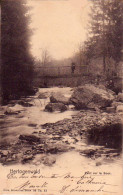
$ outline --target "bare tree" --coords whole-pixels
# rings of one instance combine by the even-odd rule
[[[78,48],[79,64],[80,66],[83,65],[84,65],[85,61],[85,48],[83,44],[84,43],[79,43]]]
[[[51,59],[48,49],[40,49],[42,50],[41,55],[41,62],[42,66],[46,66],[50,63]]]

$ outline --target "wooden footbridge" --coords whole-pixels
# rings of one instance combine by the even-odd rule
[[[71,66],[41,66],[37,68],[37,71],[40,78],[60,78],[75,77],[79,77],[83,75],[87,75],[88,73],[88,66],[86,65],[83,65],[79,66],[75,66],[75,70],[73,72]]]
[[[86,65],[82,65],[80,66],[76,66],[74,71],[73,72],[71,66],[41,66],[37,68],[35,81],[35,85],[42,87],[53,86],[57,86],[61,85],[66,86],[74,86],[79,85],[76,83],[80,83],[82,81],[83,77],[88,75],[88,66]]]

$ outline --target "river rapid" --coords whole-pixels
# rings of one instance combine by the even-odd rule
[[[43,89],[39,89],[36,95],[28,98],[30,103],[34,106],[28,107],[24,107],[18,104],[12,105],[3,106],[0,111],[0,121],[1,125],[0,134],[1,146],[0,150],[5,154],[7,150],[11,150],[11,145],[9,149],[9,144],[16,143],[19,136],[24,134],[29,135],[43,135],[47,145],[54,144],[59,145],[64,143],[66,148],[69,146],[68,149],[62,151],[60,145],[60,152],[53,152],[35,154],[33,158],[28,161],[21,163],[21,161],[16,161],[12,163],[6,163],[2,160],[1,166],[8,166],[15,169],[16,165],[19,169],[34,169],[35,167],[41,169],[43,174],[50,173],[64,173],[79,174],[79,172],[90,171],[96,172],[100,171],[104,172],[105,171],[115,175],[114,183],[116,181],[120,182],[122,175],[122,155],[121,150],[119,153],[119,148],[116,148],[109,144],[107,148],[105,139],[100,145],[100,141],[96,142],[92,135],[92,141],[86,134],[82,137],[79,135],[72,136],[68,133],[57,135],[53,133],[47,133],[47,129],[51,130],[50,123],[53,129],[60,127],[59,125],[63,121],[65,128],[68,124],[75,123],[75,121],[70,121],[80,113],[80,111],[76,111],[73,106],[69,106],[68,110],[64,112],[56,112],[52,113],[44,111],[45,106],[50,100],[49,98],[52,92],[61,92],[68,97],[72,94],[72,88],[61,88],[55,87],[53,88]],[[16,111],[20,111],[16,114],[7,115],[3,113],[9,107]],[[40,99],[38,98],[40,93],[45,94],[46,98]],[[104,154],[99,155],[101,151],[107,151],[102,153]],[[112,138],[111,142],[115,142],[114,138]],[[99,151],[93,155],[93,151]],[[48,140],[53,139],[49,143]],[[57,126],[53,125],[57,123]],[[22,150],[20,148],[18,151]]]

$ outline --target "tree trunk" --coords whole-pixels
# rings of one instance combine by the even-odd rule
[[[105,54],[103,54],[103,66],[104,74],[106,71],[106,65]]]

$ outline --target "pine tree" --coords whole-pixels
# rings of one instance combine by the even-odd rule
[[[1,30],[1,42],[2,48],[1,52],[2,62],[2,97],[4,102],[14,98],[18,98],[22,95],[28,94],[31,89],[32,82],[33,66],[33,61],[29,51],[30,46],[29,43],[30,32],[28,28],[29,23],[28,10],[28,9],[25,4],[24,0],[3,0],[5,1],[2,1],[1,23],[2,21]]]
[[[91,24],[89,34],[89,38],[87,42],[86,41],[87,49],[87,55],[91,58],[95,58],[102,57],[103,61],[104,73],[106,70],[106,60],[107,58],[111,58],[115,61],[116,65],[121,59],[122,49],[122,13],[123,9],[122,8],[122,4],[121,0],[93,0],[93,5],[91,9]]]
[[[122,18],[123,8],[123,2],[122,4],[121,0],[110,0],[108,3],[107,12],[107,16],[109,19],[109,21],[107,31],[106,38],[108,41],[108,48],[109,56],[110,56],[115,60],[116,64],[121,60],[122,54],[122,22],[123,16]]]

